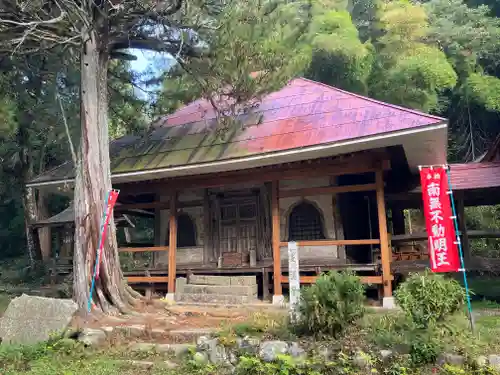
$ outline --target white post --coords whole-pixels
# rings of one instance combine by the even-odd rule
[[[298,247],[296,242],[288,242],[288,257],[289,285],[290,307],[290,317],[292,321],[296,320],[298,317],[298,307],[300,300],[300,279],[299,266]]]

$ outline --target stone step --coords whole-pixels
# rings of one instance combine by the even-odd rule
[[[197,339],[201,337],[206,336],[210,337],[217,333],[218,328],[195,328],[191,329],[178,329],[169,331],[169,336],[172,340],[172,341],[185,343],[183,344],[189,343],[193,344],[196,343]]]
[[[227,286],[223,285],[196,285],[188,284],[184,286],[183,293],[194,294],[207,294],[228,295],[245,296],[257,298],[258,289],[257,285],[248,286],[244,285]]]
[[[202,275],[190,275],[189,280],[189,284],[198,285],[207,285],[230,286],[250,286],[257,285],[256,276],[224,276]]]
[[[181,303],[185,302],[196,303],[208,303],[217,304],[240,305],[244,304],[253,303],[257,301],[256,297],[233,295],[228,295],[206,294],[185,293],[176,294],[176,301]]]

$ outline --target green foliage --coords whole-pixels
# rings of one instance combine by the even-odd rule
[[[248,357],[246,356],[240,357],[240,361],[236,367],[234,374],[237,375],[299,375],[312,375],[355,374],[354,370],[348,362],[341,361],[335,362],[322,360],[314,358],[310,358],[306,360],[292,358],[291,356],[285,355],[279,355],[275,361],[271,362],[266,362],[256,357]]]
[[[289,10],[298,4],[289,5],[285,2],[279,2],[242,0],[230,3],[210,21],[214,24],[213,32],[206,36],[206,43],[201,58],[194,58],[187,60],[177,58],[178,66],[171,70],[164,85],[162,95],[157,104],[159,112],[173,110],[181,104],[198,97],[203,97],[209,100],[221,119],[236,115],[251,107],[262,95],[277,90],[283,86],[307,64],[307,56],[296,48],[296,42],[303,34],[305,29],[300,24],[299,17]],[[293,24],[298,27],[291,28],[288,24]]]
[[[454,313],[459,311],[464,302],[465,296],[465,290],[456,280],[446,277],[440,274],[429,273],[428,271],[423,274],[413,274],[404,282],[400,285],[395,294],[396,300],[398,304],[409,318],[418,326],[425,328],[434,323],[442,321]]]
[[[352,272],[347,271],[345,272],[331,272],[324,274],[318,278],[315,284],[303,290],[300,303],[300,316],[298,322],[295,323],[297,331],[305,334],[338,336],[344,332],[347,327],[363,316],[364,312],[363,304],[365,299],[364,292],[364,288],[359,278]]]
[[[500,79],[496,77],[474,73],[469,76],[465,82],[463,88],[464,95],[471,101],[482,106],[487,110],[500,112]]]
[[[311,64],[305,75],[312,79],[336,86],[340,88],[366,94],[367,90],[366,83],[371,70],[372,62],[372,48],[368,42],[362,43],[359,39],[358,32],[352,21],[350,14],[344,10],[332,10],[321,12],[317,11],[318,15],[313,17],[310,28],[309,37],[311,52]],[[316,69],[319,65],[322,69]]]
[[[442,346],[437,337],[431,332],[423,332],[415,335],[410,345],[410,356],[412,364],[416,366],[435,363],[435,362],[442,350]]]

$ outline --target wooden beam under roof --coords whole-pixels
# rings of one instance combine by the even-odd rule
[[[130,195],[144,193],[164,193],[171,189],[179,190],[197,188],[212,188],[251,182],[266,182],[276,180],[284,180],[330,176],[337,176],[347,174],[359,174],[373,172],[381,169],[386,170],[390,169],[389,155],[385,152],[375,151],[350,155],[333,159],[317,159],[279,165],[200,175],[184,176],[159,180],[154,182],[150,181],[137,183],[128,183],[115,186],[120,189],[121,194]]]

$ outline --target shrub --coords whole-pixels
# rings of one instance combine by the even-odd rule
[[[319,277],[315,284],[303,290],[299,307],[300,314],[295,326],[299,333],[305,334],[338,336],[351,324],[363,316],[364,312],[363,302],[365,298],[364,293],[364,288],[359,278],[353,272],[330,272]]]
[[[423,328],[427,328],[431,323],[444,320],[448,316],[454,313],[460,309],[465,299],[465,291],[457,281],[443,276],[439,274],[433,274],[427,271],[423,274],[413,274],[399,287],[395,294],[396,300],[398,304],[407,315],[414,323]]]
[[[415,366],[419,366],[427,364],[435,363],[436,360],[442,348],[438,338],[431,333],[422,333],[413,337],[410,347],[410,355],[411,361]]]

